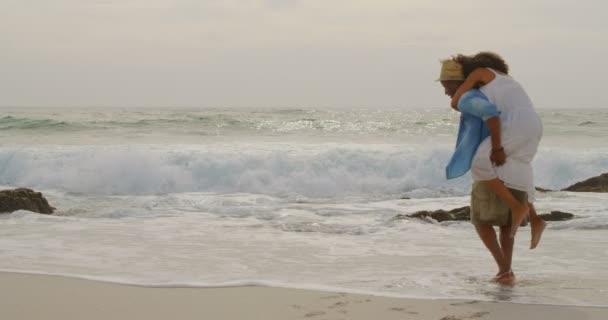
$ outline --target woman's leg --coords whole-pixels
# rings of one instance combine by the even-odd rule
[[[516,199],[510,191],[499,178],[484,181],[489,188],[500,197],[511,210],[511,218],[512,216],[510,236],[512,239],[515,235],[519,226],[528,214],[529,214],[530,208],[526,202],[522,203]]]

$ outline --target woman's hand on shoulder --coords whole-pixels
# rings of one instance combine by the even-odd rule
[[[454,98],[453,96],[450,104],[452,108],[453,109],[457,111],[459,111],[458,107],[457,107],[459,99],[455,95]]]

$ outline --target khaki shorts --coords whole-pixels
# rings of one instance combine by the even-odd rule
[[[495,226],[511,226],[511,211],[505,203],[493,192],[488,188],[484,182],[479,181],[473,183],[471,195],[471,222],[474,224],[487,224]],[[522,202],[527,202],[527,192],[513,189],[509,189],[517,200]]]

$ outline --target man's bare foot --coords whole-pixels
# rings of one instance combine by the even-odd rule
[[[530,250],[535,249],[537,246],[541,238],[543,232],[546,227],[546,222],[541,218],[537,218],[535,219],[531,219],[530,223],[531,227],[531,237]]]
[[[498,275],[494,278],[494,281],[499,284],[504,285],[512,286],[513,285],[515,281],[515,277],[514,273],[510,270],[509,271]]]
[[[512,215],[511,213],[512,220],[511,227],[510,238],[514,238],[517,231],[522,222],[528,215],[530,211],[530,208],[527,203],[525,203],[515,210],[512,210]]]

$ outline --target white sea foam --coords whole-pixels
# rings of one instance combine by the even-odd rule
[[[279,195],[297,194],[309,197],[340,197],[350,195],[387,196],[404,195],[417,198],[463,195],[469,191],[470,178],[466,177],[448,181],[443,174],[451,152],[451,146],[436,146],[388,145],[371,147],[364,145],[339,146],[333,145],[274,145],[270,144],[246,145],[232,144],[207,146],[183,145],[165,146],[50,146],[0,147],[0,184],[94,194],[146,194],[188,192],[240,192]],[[545,188],[559,189],[608,170],[608,150],[576,151],[545,149],[539,153],[535,162],[536,184]]]
[[[214,287],[242,285],[262,285],[378,294],[390,296],[500,300],[525,303],[544,303],[582,305],[604,305],[607,300],[604,246],[605,230],[588,228],[608,214],[607,196],[600,194],[592,196],[563,193],[541,195],[536,205],[541,213],[559,209],[579,214],[578,226],[562,227],[564,222],[550,223],[540,247],[534,252],[526,250],[529,228],[522,228],[517,240],[517,255],[514,267],[521,282],[515,289],[505,290],[488,282],[495,270],[490,256],[483,248],[469,223],[430,223],[413,219],[394,219],[396,215],[422,210],[457,207],[468,204],[468,197],[402,200],[305,202],[252,194],[200,193],[136,196],[90,196],[49,192],[49,197],[60,209],[54,217],[21,211],[0,217],[0,245],[3,249],[0,270],[54,274],[146,286]]]

